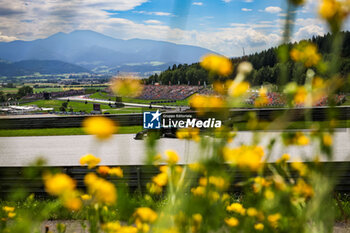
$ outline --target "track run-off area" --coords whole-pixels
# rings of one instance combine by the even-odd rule
[[[0,165],[3,167],[12,167],[27,166],[38,158],[44,158],[49,166],[80,166],[79,161],[80,157],[86,154],[91,153],[101,158],[101,165],[119,166],[128,165],[144,165],[146,148],[145,141],[133,139],[134,134],[119,134],[106,141],[100,142],[96,141],[94,137],[89,135],[67,136],[46,136],[24,137],[0,137]],[[258,133],[261,139],[260,145],[266,148],[267,145],[273,137],[277,140],[268,162],[275,162],[283,153],[287,153],[291,155],[292,160],[300,159],[304,161],[312,160],[314,155],[319,153],[314,149],[318,146],[310,144],[306,146],[291,146],[285,147],[281,141],[280,132],[277,131],[269,132],[262,131]],[[157,139],[157,151],[162,154],[168,149],[174,150],[180,155],[180,164],[190,163],[194,162],[204,157],[197,142],[167,138]],[[334,147],[334,157],[333,161],[350,161],[350,133],[349,129],[344,128],[335,130],[333,141]],[[253,132],[245,131],[237,133],[236,137],[229,145],[229,147],[239,146],[243,143],[248,144],[252,142],[253,136]],[[327,161],[324,157],[320,161]],[[216,140],[213,137],[209,140]]]

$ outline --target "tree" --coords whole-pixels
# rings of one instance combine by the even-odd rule
[[[30,94],[33,94],[33,88],[29,86],[22,86],[22,87],[18,89],[18,93],[17,94],[19,98],[21,98]]]

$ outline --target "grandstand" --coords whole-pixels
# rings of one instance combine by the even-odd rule
[[[198,86],[178,85],[145,85],[141,95],[138,97],[139,99],[152,100],[183,100],[205,88],[202,86]]]

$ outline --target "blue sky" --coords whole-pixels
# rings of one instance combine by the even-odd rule
[[[96,31],[117,38],[126,39],[137,38],[159,40],[164,40],[176,43],[195,45],[207,48],[225,55],[234,57],[242,55],[242,48],[245,48],[246,53],[253,53],[277,45],[281,40],[283,20],[285,16],[285,0],[196,0],[192,1],[188,0],[72,0],[68,1],[62,0],[0,0],[0,41],[25,40],[31,40],[47,37],[58,32],[69,32],[80,29]],[[326,33],[328,29],[324,22],[317,15],[318,0],[308,0],[304,6],[296,10],[297,19],[294,23],[294,29],[293,40],[298,40]],[[345,25],[349,29],[349,20]]]

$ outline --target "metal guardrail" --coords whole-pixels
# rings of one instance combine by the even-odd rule
[[[34,193],[39,196],[46,195],[43,183],[41,177],[37,176],[34,178],[29,178],[25,175],[28,174],[28,169],[34,169],[29,167],[0,167],[0,196],[5,196],[9,193],[19,188],[28,192],[29,193]],[[124,174],[123,178],[107,178],[118,186],[127,185],[130,192],[140,191],[141,192],[146,192],[146,187],[147,183],[151,182],[153,176],[159,173],[159,169],[157,167],[145,165],[140,165],[136,166],[121,166]],[[325,162],[318,165],[318,166],[323,168],[324,174],[327,174],[337,182],[333,191],[340,192],[350,193],[350,162]],[[58,170],[68,175],[77,181],[77,188],[85,191],[84,177],[87,173],[92,171],[85,167],[69,166],[65,167],[51,167],[47,168],[43,167],[39,168],[40,170],[50,169]],[[234,171],[224,164],[222,169],[226,169],[227,173],[231,175],[233,182],[228,191],[232,193],[240,191],[240,187],[233,185],[236,183],[243,180],[247,173],[239,171]],[[197,184],[198,175],[186,178],[191,180],[193,186]],[[267,176],[271,172],[266,172]]]
[[[315,121],[323,121],[328,120],[329,108],[325,107],[318,107],[314,108],[297,108],[293,109],[277,108],[246,109],[230,109],[230,116],[233,122],[247,122],[247,114],[250,112],[254,112],[259,120],[271,121],[286,111],[287,111],[291,121],[304,121],[306,112],[309,112],[311,117],[310,120]],[[87,116],[51,116],[47,117],[12,117],[0,118],[0,129],[29,129],[52,128],[60,128],[81,127],[82,122]],[[138,113],[134,114],[117,114],[103,115],[117,122],[121,126],[140,126],[143,124],[142,113]],[[346,120],[350,119],[350,106],[342,106],[333,108],[336,115],[336,119],[341,120]],[[173,114],[177,113],[182,114],[186,113],[198,118],[206,118],[209,116],[215,116],[215,112],[204,117],[197,117],[195,110],[188,112],[170,112]]]

